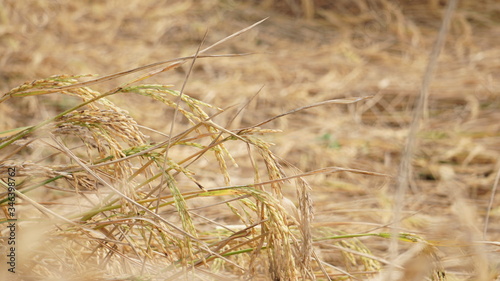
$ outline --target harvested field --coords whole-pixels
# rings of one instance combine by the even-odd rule
[[[0,280],[435,280],[500,280],[500,196],[497,191],[500,173],[500,5],[496,0],[456,1],[323,0],[251,1],[234,0],[26,1],[4,0],[0,5],[0,203],[4,212],[0,219]],[[442,28],[448,14],[449,28]]]

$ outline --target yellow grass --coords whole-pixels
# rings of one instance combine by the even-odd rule
[[[499,201],[495,193],[500,169],[499,142],[500,6],[494,0],[460,1],[451,19],[450,27],[428,89],[427,115],[415,132],[413,156],[403,154],[429,58],[443,20],[445,5],[440,1],[262,1],[126,1],[5,1],[0,8],[0,178],[7,184],[9,167],[16,167],[17,207],[18,280],[215,280],[252,278],[256,280],[388,280],[391,272],[393,280],[494,280],[498,279]],[[12,280],[6,264],[7,231],[6,188],[0,196],[5,214],[0,223],[0,279]],[[397,181],[403,159],[410,160],[409,189],[397,199]],[[267,17],[266,21],[200,54],[191,69],[192,56],[220,40]],[[96,76],[75,76],[94,72]],[[149,66],[133,73],[129,70]]]

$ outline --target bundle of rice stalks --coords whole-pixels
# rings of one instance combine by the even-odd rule
[[[191,97],[166,85],[135,83],[201,57],[201,53],[222,42],[241,33],[247,28],[189,57],[154,64],[114,75],[83,81],[87,76],[58,75],[24,84],[2,95],[0,103],[13,99],[59,95],[70,97],[71,105],[32,125],[15,128],[1,133],[0,154],[0,169],[5,190],[0,197],[5,216],[0,222],[17,225],[14,233],[16,260],[1,274],[18,274],[27,280],[59,279],[72,280],[169,280],[228,280],[230,275],[277,280],[316,279],[317,274],[328,274],[314,252],[311,230],[312,204],[307,183],[301,177],[319,173],[332,173],[346,170],[332,168],[302,174],[270,151],[271,143],[260,137],[276,130],[259,128],[279,117],[312,107],[334,103],[352,103],[362,99],[333,100],[300,108],[245,128],[231,129],[213,122],[214,117],[227,111]],[[161,135],[163,139],[152,141],[151,130],[138,124],[130,114],[106,98],[127,93],[139,95],[173,109],[170,132]],[[233,186],[229,166],[237,166],[227,146],[248,151],[244,158],[253,168],[253,182]],[[93,91],[92,85],[141,70],[160,67],[123,85],[105,92]],[[281,193],[285,182],[294,182],[298,201],[298,208]],[[224,186],[209,187],[203,181],[214,166],[218,167],[218,177],[222,178]],[[183,131],[174,134],[178,113],[188,123]],[[284,171],[288,168],[294,175],[288,176]]]

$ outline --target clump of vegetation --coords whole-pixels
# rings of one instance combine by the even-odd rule
[[[296,109],[248,127],[235,129],[215,123],[212,118],[226,111],[164,85],[135,83],[200,57],[198,52],[195,56],[156,64],[116,75],[83,81],[87,76],[58,75],[24,84],[4,94],[0,101],[44,95],[61,95],[73,97],[76,104],[33,125],[5,131],[0,146],[2,154],[1,171],[15,170],[18,179],[15,194],[18,198],[19,217],[17,222],[23,230],[30,229],[30,238],[40,243],[20,243],[19,249],[24,254],[31,253],[17,269],[22,274],[37,277],[77,279],[81,276],[96,278],[106,272],[105,276],[130,276],[147,279],[161,276],[167,280],[176,280],[180,278],[207,280],[224,278],[221,272],[250,277],[267,276],[274,280],[314,279],[320,269],[328,275],[320,260],[314,253],[311,223],[313,212],[308,183],[301,178],[316,173],[332,173],[346,170],[331,168],[302,174],[270,151],[271,144],[262,137],[277,131],[259,127],[277,118],[305,109],[330,103],[353,103],[363,99],[332,100]],[[130,114],[113,103],[106,97],[130,93],[154,100],[174,110],[170,134],[162,134],[164,140],[153,142],[148,134],[155,131],[137,123]],[[230,142],[247,150],[245,158],[253,167],[254,181],[244,184],[234,185],[227,165],[238,165],[227,147]],[[103,93],[90,88],[94,84],[155,66],[161,67],[118,87]],[[210,166],[216,166],[225,186],[209,187],[199,180]],[[298,203],[297,208],[282,192],[284,182],[294,182]],[[186,130],[172,134],[178,113],[190,124]],[[3,192],[1,204],[8,203],[7,192]],[[217,214],[227,216],[228,222],[220,219]],[[3,223],[16,218],[7,216]],[[349,252],[351,262],[357,259]],[[356,242],[354,248],[364,248]],[[287,176],[286,169],[294,172]]]
[[[498,62],[498,6],[495,0],[461,1],[323,1],[319,0],[271,1],[167,1],[132,1],[126,5],[112,1],[7,1],[1,8],[0,82],[0,200],[4,215],[0,220],[0,280],[183,280],[225,280],[237,278],[259,280],[495,280],[498,276],[498,183],[500,177],[498,143]],[[264,27],[246,32],[244,40],[219,41],[218,53],[253,52],[258,49],[261,54],[237,58],[208,58],[205,49],[190,57],[208,27],[205,41],[214,42],[221,36],[269,15]],[[104,77],[63,75],[48,77],[56,73],[110,73],[169,57],[183,57]],[[444,44],[440,59],[427,59],[438,36]],[[328,106],[337,103],[353,103],[360,99],[334,100],[340,97],[374,95],[369,100],[345,106]],[[395,177],[375,177],[347,167],[382,172]],[[16,253],[16,276],[7,270],[10,253]],[[451,25],[445,41],[439,29],[444,17]],[[444,16],[449,3],[459,2],[452,16]],[[282,114],[284,109],[306,104],[313,104]],[[148,72],[133,78],[121,77],[141,71]],[[16,250],[8,249],[15,236]],[[11,89],[24,81],[39,80]],[[256,98],[249,98],[264,84]],[[185,78],[189,72],[197,79]]]

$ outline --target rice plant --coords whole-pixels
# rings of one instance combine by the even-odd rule
[[[225,280],[233,276],[279,280],[316,279],[319,268],[328,277],[326,270],[314,252],[312,230],[313,209],[309,186],[303,177],[314,174],[341,172],[346,170],[333,168],[304,173],[271,152],[272,144],[261,137],[278,131],[261,127],[277,118],[320,105],[354,103],[365,98],[328,101],[296,109],[245,128],[233,128],[217,124],[213,118],[228,111],[206,103],[168,85],[138,83],[159,73],[171,70],[189,61],[194,63],[208,47],[192,56],[158,63],[113,75],[97,78],[86,75],[58,75],[26,83],[3,94],[0,103],[13,99],[26,99],[36,96],[68,96],[73,101],[71,105],[36,123],[3,132],[0,146],[2,175],[15,170],[17,182],[14,191],[2,193],[0,205],[7,207],[10,193],[15,193],[17,213],[13,216],[6,215],[2,222],[16,221],[19,226],[18,252],[21,259],[16,270],[20,275],[35,279],[101,280],[112,276],[121,280]],[[129,113],[112,102],[108,97],[126,94],[137,95],[144,99],[151,99],[173,110],[171,131],[161,135],[163,139],[152,141],[153,130],[139,124]],[[253,168],[253,182],[234,185],[228,166],[238,167],[227,145],[248,151],[239,161],[248,161]],[[92,89],[93,85],[142,70],[150,71],[118,87],[102,92]],[[282,194],[284,183],[294,183],[298,200],[298,207]],[[207,186],[203,181],[207,174],[215,170],[224,186]],[[174,133],[178,113],[188,124],[182,132]],[[244,32],[247,28],[218,42],[211,47]]]

